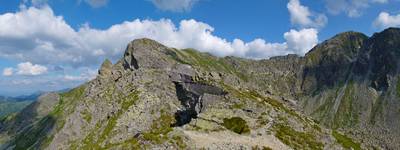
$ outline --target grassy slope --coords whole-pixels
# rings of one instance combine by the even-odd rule
[[[34,101],[0,101],[0,118],[1,118],[10,114],[18,112],[24,108],[28,105]]]

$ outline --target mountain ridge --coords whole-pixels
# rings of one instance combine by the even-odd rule
[[[339,34],[319,44],[304,56],[287,55],[263,60],[251,60],[233,57],[220,58],[190,49],[179,50],[167,47],[151,39],[138,39],[129,43],[123,57],[113,65],[108,59],[102,64],[97,78],[67,93],[53,95],[43,101],[48,109],[25,126],[17,125],[18,117],[6,118],[0,125],[1,142],[6,143],[3,148],[22,149],[26,148],[55,149],[122,149],[126,148],[169,149],[193,149],[208,148],[213,149],[260,148],[285,149],[372,149],[376,148],[387,149],[395,149],[399,147],[399,120],[393,119],[400,116],[396,109],[400,105],[397,94],[399,62],[396,58],[400,47],[400,28],[390,28],[370,37],[358,32],[347,32]],[[219,139],[230,135],[235,142],[203,140],[208,138]],[[7,130],[13,126],[25,128],[22,130]],[[264,142],[255,143],[251,140]]]

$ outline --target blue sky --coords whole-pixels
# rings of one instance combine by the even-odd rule
[[[12,96],[32,93],[38,91],[50,91],[73,87],[95,77],[99,66],[106,57],[114,62],[120,58],[127,43],[133,39],[145,37],[152,38],[168,46],[180,48],[193,48],[219,56],[234,56],[252,59],[264,59],[274,56],[290,54],[303,55],[318,43],[331,37],[338,33],[351,30],[362,32],[370,36],[374,33],[391,26],[400,27],[400,0],[394,0],[237,0],[145,0],[123,1],[99,0],[0,0],[0,74],[0,95],[7,95]]]

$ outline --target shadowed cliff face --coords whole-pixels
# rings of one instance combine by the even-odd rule
[[[400,29],[396,28],[389,28],[380,33],[375,34],[369,38],[356,33],[345,33],[337,36],[317,46],[310,52],[306,56],[306,66],[304,72],[303,88],[307,96],[303,97],[303,108],[305,112],[327,126],[337,129],[348,131],[349,134],[360,139],[380,139],[378,140],[368,140],[367,143],[391,149],[400,146],[396,144],[399,139],[400,128],[398,120],[392,118],[400,118],[400,113],[397,108],[400,107],[399,99],[399,75]]]
[[[345,83],[348,78],[354,67],[354,62],[357,61],[361,48],[367,38],[368,37],[360,33],[352,32],[347,32],[337,35],[331,39],[327,40],[313,48],[309,53],[307,53],[304,59],[305,61],[305,66],[303,76],[303,80],[302,89],[307,93],[312,93],[324,90],[324,88],[329,88]]]
[[[392,119],[400,117],[400,82],[399,69],[400,43],[400,29],[391,28],[370,37],[354,32],[342,33],[318,45],[303,57],[292,55],[276,57],[266,60],[253,60],[231,57],[220,58],[190,49],[179,50],[167,47],[151,39],[138,39],[129,43],[122,59],[114,64],[107,60],[102,64],[97,78],[69,92],[60,95],[59,100],[52,103],[37,120],[24,121],[30,128],[17,132],[7,129],[20,120],[16,117],[1,122],[0,143],[7,143],[2,148],[9,148],[23,142],[22,148],[34,147],[44,149],[119,149],[129,148],[146,149],[162,149],[166,148],[193,149],[201,147],[216,149],[226,148],[231,149],[239,147],[251,148],[269,145],[274,149],[336,149],[349,148],[358,149],[363,148],[370,149],[374,148],[395,149],[400,148],[400,119]],[[17,138],[38,132],[39,137],[32,136],[29,140]],[[24,116],[29,110],[28,108],[16,116]],[[246,129],[246,133],[234,132],[238,130]],[[30,112],[42,112],[37,110],[41,104]],[[231,137],[228,141],[220,137]],[[199,139],[214,139],[199,141]]]
[[[382,32],[374,34],[367,42],[363,50],[364,55],[360,57],[362,57],[364,63],[360,62],[359,64],[365,65],[360,68],[368,68],[360,73],[367,74],[369,73],[364,71],[370,71],[369,78],[372,81],[371,86],[380,91],[383,90],[387,90],[389,86],[389,76],[394,76],[398,74],[400,50],[400,30],[396,28],[389,28]]]
[[[176,93],[179,100],[184,108],[183,110],[178,110],[175,114],[176,123],[173,125],[177,126],[181,126],[190,123],[191,120],[197,118],[198,114],[205,110],[208,104],[214,103],[215,99],[207,99],[206,94],[209,94],[218,96],[222,96],[226,94],[227,94],[224,90],[218,87],[202,83],[198,83],[191,81],[181,81],[179,82],[173,82],[175,83]],[[211,101],[212,102],[207,102],[207,101]]]

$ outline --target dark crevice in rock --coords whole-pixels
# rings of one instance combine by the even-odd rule
[[[186,90],[181,83],[175,82],[176,93],[178,98],[181,103],[181,105],[186,109],[184,110],[179,110],[175,113],[175,117],[176,121],[175,126],[181,126],[190,122],[192,118],[197,118],[197,116],[196,107],[198,102],[199,104],[200,96],[191,92]]]
[[[188,123],[193,119],[196,119],[198,114],[202,112],[206,106],[205,107],[204,101],[204,97],[203,99],[204,94],[219,95],[224,95],[227,93],[220,88],[214,86],[193,82],[173,82],[175,83],[176,93],[179,100],[184,108],[183,110],[178,110],[175,114],[176,123],[172,126],[182,126]]]
[[[133,56],[132,55],[131,64],[134,68],[135,69],[139,69],[139,66],[137,61],[135,57]]]
[[[123,65],[124,69],[131,69],[131,70],[135,69],[139,69],[139,67],[138,63],[136,59],[133,55],[134,54],[126,53],[125,56]]]

